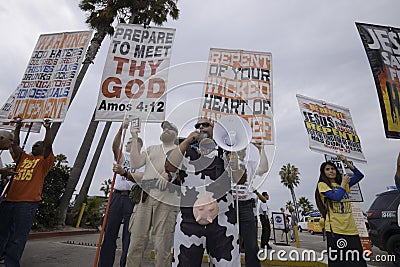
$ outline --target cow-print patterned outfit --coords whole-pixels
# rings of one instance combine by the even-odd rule
[[[226,169],[226,162],[222,157],[222,149],[215,150],[206,156],[201,156],[195,144],[188,147],[183,158],[179,171],[182,186],[181,203],[180,211],[177,217],[174,236],[174,257],[172,266],[179,267],[186,267],[201,266],[204,249],[205,247],[212,258],[213,264],[217,267],[236,267],[240,266],[240,256],[238,242],[238,234],[236,212],[231,191],[231,180]],[[219,208],[218,216],[209,225],[201,225],[196,222],[193,213],[193,205],[199,195],[205,194],[211,195],[217,201]]]

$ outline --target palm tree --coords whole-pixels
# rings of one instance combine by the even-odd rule
[[[110,179],[106,179],[108,180],[104,180],[100,189],[100,191],[103,191],[105,195],[106,199],[107,198],[110,192],[111,188],[112,180]]]
[[[293,203],[297,203],[294,188],[295,187],[299,185],[300,181],[298,168],[289,163],[286,165],[282,166],[280,172],[279,170],[279,174],[281,177],[281,183],[289,189],[292,197]],[[296,211],[297,217],[298,215],[298,209],[296,204],[294,207]]]
[[[112,24],[117,18],[119,22],[141,24],[148,26],[152,21],[157,25],[161,25],[167,20],[169,15],[173,19],[177,19],[179,15],[179,10],[176,5],[177,0],[140,0],[136,1],[130,0],[81,0],[79,7],[84,11],[89,13],[86,22],[96,31],[92,39],[72,93],[72,99],[75,95],[90,64],[92,64],[94,59],[97,54],[102,42],[107,35],[112,35],[114,31]],[[64,225],[69,203],[79,179],[97,129],[98,121],[94,121],[94,115],[90,123],[74,163],[67,185],[66,190],[60,202],[59,208],[60,212],[60,224]],[[54,138],[59,127],[56,124],[52,130]]]
[[[56,162],[56,164],[55,164],[58,169],[61,165],[62,164],[67,164],[68,162],[67,157],[63,154],[59,153],[61,154],[57,154],[55,158]]]
[[[301,215],[304,216],[307,214],[305,213],[312,211],[314,208],[312,203],[306,197],[302,196],[303,197],[300,197],[298,201],[298,205],[301,209]]]
[[[291,210],[289,209],[293,208],[293,204],[291,200],[288,200],[285,205],[285,209],[287,210]]]

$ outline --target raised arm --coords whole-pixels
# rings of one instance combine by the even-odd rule
[[[131,146],[130,159],[130,165],[132,169],[138,169],[145,165],[146,161],[146,157],[145,152],[140,152],[138,141],[138,134],[139,130],[137,127],[133,127],[132,129],[131,127],[132,142]]]
[[[43,123],[46,133],[45,132],[45,137],[43,143],[43,152],[44,158],[47,158],[50,154],[52,150],[52,144],[53,142],[51,132],[51,121],[49,120],[45,120]]]
[[[256,142],[255,145],[258,149],[260,154],[260,160],[259,165],[256,171],[256,174],[261,176],[267,172],[269,168],[269,165],[265,150],[263,145],[264,144]]]
[[[339,160],[340,160],[345,164],[353,171],[355,169],[354,165],[351,164],[344,155],[338,155]]]
[[[168,172],[176,172],[176,171],[181,163],[185,152],[189,146],[189,145],[198,140],[200,133],[196,131],[195,131],[191,133],[190,133],[188,137],[183,140],[179,145],[179,146],[172,150],[169,154],[166,160],[165,165],[165,170]]]
[[[22,126],[22,122],[19,118],[16,122],[16,125],[13,133],[14,137],[13,138],[13,143],[11,147],[10,148],[10,153],[15,163],[16,162],[19,160],[19,159],[21,155],[22,149],[19,144],[20,144],[20,131]]]
[[[261,202],[266,203],[267,201],[267,199],[255,189],[254,188],[253,193],[255,193],[260,200]]]
[[[242,177],[245,172],[245,169],[242,169],[242,168],[239,163],[239,157],[237,152],[231,152],[227,154],[228,167],[229,165],[228,171],[230,171],[232,180],[234,183],[238,183]]]
[[[344,155],[338,155],[339,159],[351,169],[353,173],[353,176],[350,177],[349,187],[350,185],[350,187],[359,182],[364,176],[364,174],[359,171],[354,165],[350,163]]]
[[[121,125],[119,129],[114,138],[112,146],[113,156],[114,154],[114,160],[117,161],[120,147],[121,142],[122,132],[124,128],[127,129],[129,124],[130,123],[126,120],[124,120]]]

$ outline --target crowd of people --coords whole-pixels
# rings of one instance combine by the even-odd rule
[[[129,139],[123,152],[120,151],[122,134],[128,127],[130,121],[124,120],[114,138],[112,149],[114,160],[113,170],[116,174],[98,266],[114,266],[116,243],[121,224],[123,224],[120,266],[140,266],[150,237],[154,246],[155,266],[201,266],[204,252],[208,254],[215,266],[240,266],[240,251],[244,252],[246,265],[253,267],[260,266],[258,238],[258,218],[261,224],[261,248],[271,249],[269,242],[271,231],[269,209],[267,203],[269,196],[267,192],[260,193],[252,186],[256,175],[264,175],[269,169],[266,152],[261,144],[253,144],[259,152],[259,162],[251,158],[247,149],[236,151],[226,151],[217,145],[213,138],[213,121],[206,118],[199,118],[193,131],[185,138],[178,139],[178,127],[166,120],[161,125],[162,131],[159,144],[143,148],[139,127],[131,127]],[[18,266],[40,201],[44,179],[55,161],[52,146],[50,122],[43,123],[46,130],[44,141],[35,142],[29,155],[19,145],[19,135],[22,124],[19,120],[13,133],[7,136],[9,146],[0,144],[2,150],[8,149],[16,163],[16,169],[0,168],[2,176],[12,177],[0,203],[0,256],[4,257],[6,266]],[[318,207],[325,219],[328,247],[335,248],[339,239],[346,239],[349,249],[362,250],[349,201],[350,187],[362,179],[364,175],[344,157],[339,158],[354,172],[353,176],[341,175],[334,163],[326,162],[322,164],[315,196]],[[285,233],[295,242],[293,227],[299,222],[294,209],[289,209],[291,221],[285,221],[285,228],[282,232],[281,239]],[[328,266],[345,266],[330,260]],[[364,261],[359,261],[356,266],[366,266]],[[400,177],[400,167],[398,167],[396,177]]]

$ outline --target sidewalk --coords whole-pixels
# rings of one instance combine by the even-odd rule
[[[71,226],[63,226],[63,227],[46,232],[41,232],[31,231],[29,235],[29,240],[41,238],[47,238],[61,236],[70,236],[79,235],[94,234],[99,233],[99,230],[95,229],[80,228],[76,228]]]
[[[94,258],[100,231],[93,229],[75,228],[70,226],[66,226],[62,228],[47,232],[30,232],[29,239],[31,244],[36,243],[35,240],[40,241],[49,238],[48,241],[53,240],[59,244],[67,246],[59,249],[63,251],[71,250],[70,254],[75,254],[76,251],[88,249],[93,252],[87,252],[89,256]],[[272,250],[267,250],[267,257],[261,250],[259,254],[260,258],[266,258],[262,262],[262,266],[305,266],[327,267],[327,259],[322,257],[320,253],[314,253],[317,255],[310,255],[307,249],[297,248],[292,246],[276,245],[272,243]],[[154,253],[150,247],[145,253],[149,257],[145,260],[146,264],[144,266],[153,266]],[[117,239],[117,257],[119,258],[121,248],[120,239]],[[208,266],[208,256],[204,254],[203,261],[203,266]],[[244,255],[243,252],[241,256],[242,266],[245,266]],[[24,254],[29,257],[28,254],[29,248]]]

